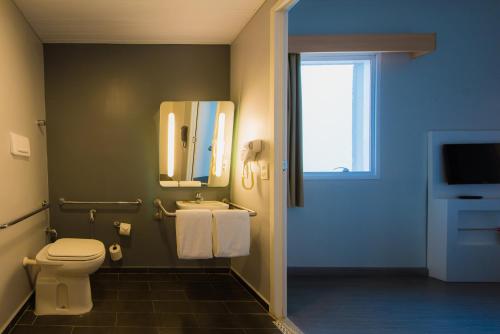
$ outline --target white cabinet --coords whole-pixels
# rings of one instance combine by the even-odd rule
[[[496,231],[500,226],[500,199],[464,200],[460,199],[434,199],[429,201],[428,232],[428,245],[427,262],[430,276],[446,281],[467,282],[500,282],[500,233]]]

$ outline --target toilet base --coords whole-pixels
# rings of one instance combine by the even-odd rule
[[[38,315],[79,315],[89,312],[93,307],[89,277],[88,275],[80,276],[66,276],[54,275],[54,273],[48,273],[41,271],[36,279],[36,291],[35,314]]]

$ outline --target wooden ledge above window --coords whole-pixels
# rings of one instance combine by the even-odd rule
[[[436,33],[425,33],[423,34],[369,34],[347,35],[321,35],[289,36],[289,52],[294,53],[317,52],[378,52],[383,53],[387,52],[394,53],[407,53],[413,58],[419,57],[434,51],[436,48]]]

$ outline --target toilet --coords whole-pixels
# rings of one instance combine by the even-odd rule
[[[92,239],[63,238],[45,246],[39,251],[36,257],[36,263],[41,269],[36,280],[36,296],[35,315],[79,315],[90,311],[93,306],[89,277],[93,273],[102,265],[105,257],[105,248],[102,242]]]

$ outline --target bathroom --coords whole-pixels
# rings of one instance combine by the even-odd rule
[[[156,331],[159,327],[191,333],[230,328],[227,333],[280,333],[273,321],[280,317],[271,312],[270,244],[271,196],[274,168],[274,113],[271,108],[271,16],[278,18],[276,28],[283,32],[288,1],[275,8],[276,1],[222,1],[209,5],[203,1],[150,1],[144,7],[133,1],[111,1],[104,6],[98,1],[41,1],[7,0],[0,3],[0,40],[2,44],[2,120],[0,129],[4,143],[0,160],[2,172],[1,211],[0,259],[5,273],[0,279],[1,300],[0,327],[5,333],[94,332],[99,325],[109,331],[132,332]],[[89,271],[91,292],[87,292],[85,283],[69,283],[55,273],[55,279],[65,284],[53,285],[54,275],[47,276],[54,265],[37,256],[49,241],[64,250],[62,256],[86,257],[97,246],[102,264]],[[209,210],[209,223],[186,232],[183,240],[178,224],[182,212],[205,205],[211,201],[229,211],[246,215],[239,232],[225,239],[220,231],[217,246],[212,244],[212,214]],[[197,254],[190,237],[203,239],[205,248]],[[45,256],[49,260],[59,257],[51,245]],[[169,123],[171,114],[178,121],[174,136]],[[85,240],[78,246],[70,238]],[[179,200],[189,204],[189,208],[180,207]],[[229,245],[230,251],[224,252],[224,239]],[[84,243],[91,239],[99,240],[99,244]],[[198,24],[186,26],[188,20]],[[282,33],[278,44],[287,36]]]

